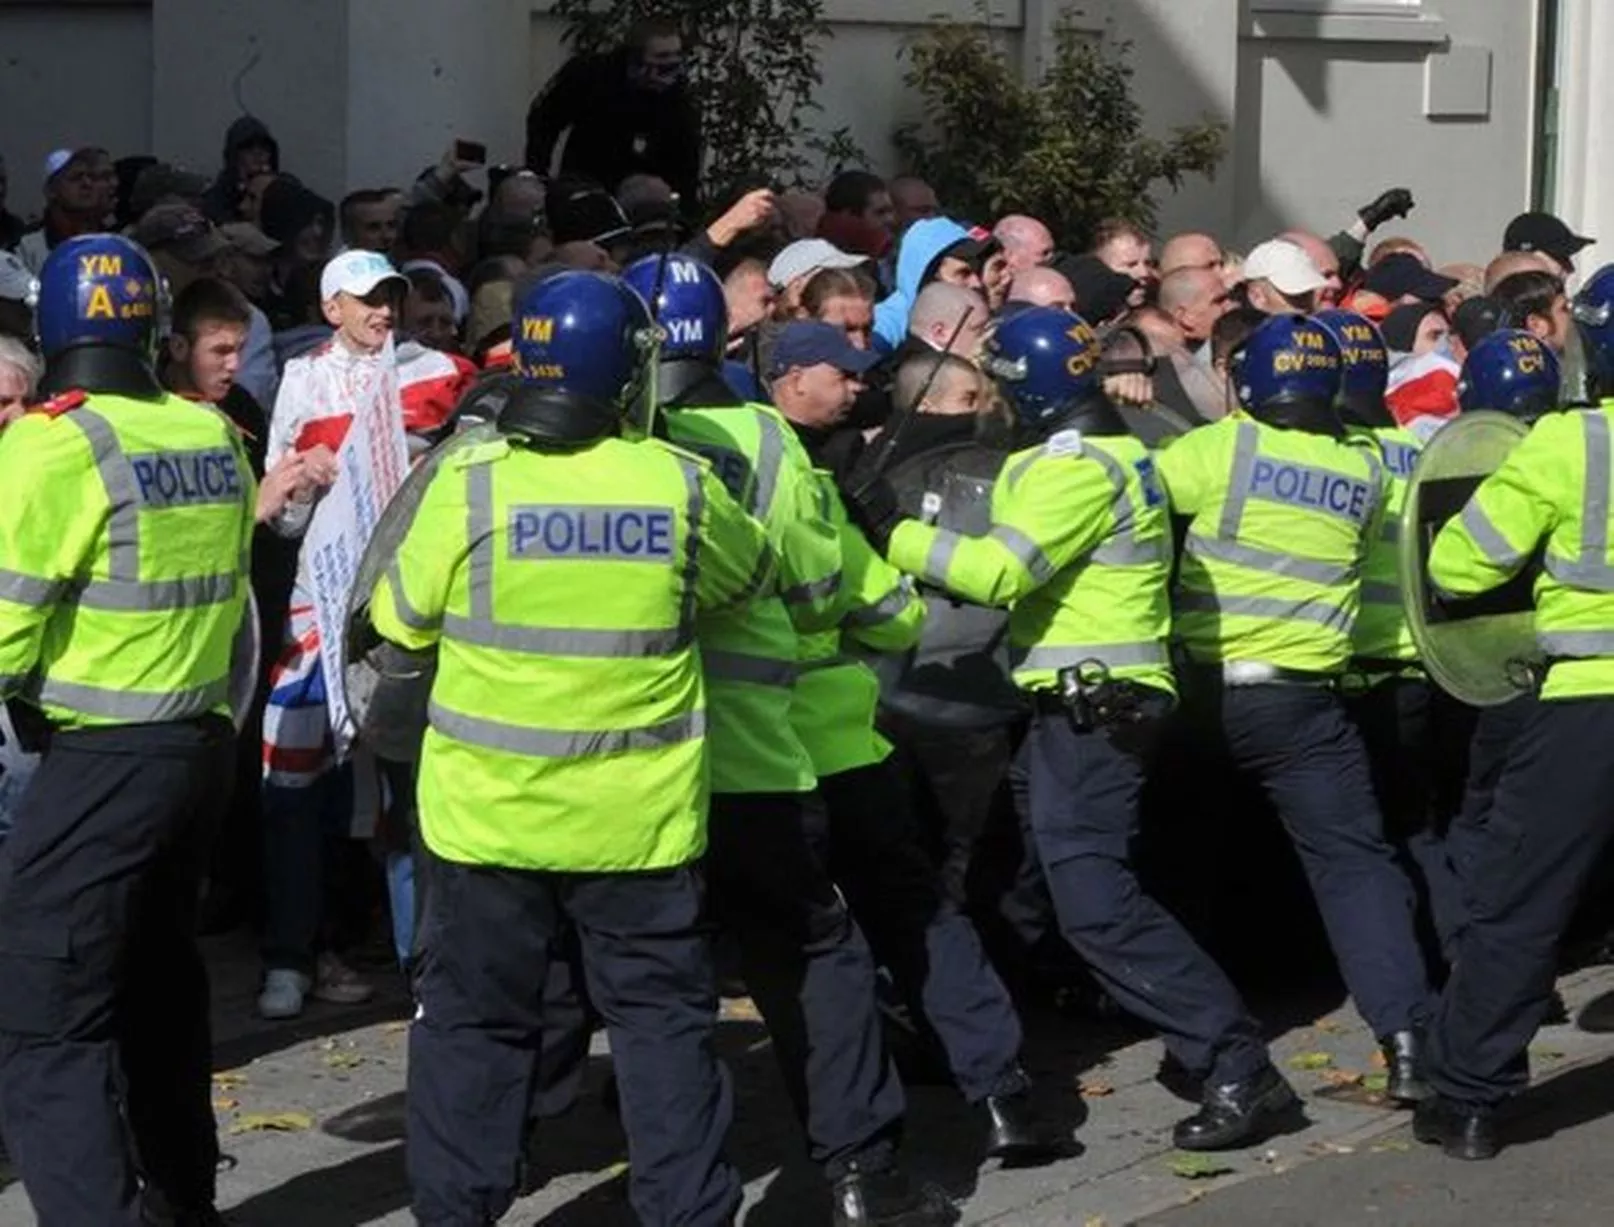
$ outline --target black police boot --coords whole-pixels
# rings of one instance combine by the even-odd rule
[[[1262,1139],[1277,1129],[1300,1118],[1300,1099],[1278,1071],[1269,1064],[1258,1073],[1234,1083],[1205,1086],[1200,1112],[1177,1123],[1173,1131],[1174,1145],[1183,1150],[1210,1151],[1241,1147]]]
[[[950,1227],[958,1221],[959,1212],[940,1190],[928,1186],[916,1188],[906,1174],[896,1167],[873,1171],[861,1169],[855,1162],[832,1185],[833,1227]]]
[[[1423,1075],[1423,1036],[1420,1030],[1399,1031],[1381,1040],[1380,1047],[1387,1073],[1386,1096],[1397,1104],[1410,1105],[1427,1099],[1432,1093]]]
[[[1001,1159],[1010,1164],[1031,1163],[1064,1157],[1073,1149],[1068,1139],[1062,1138],[1036,1110],[1029,1087],[1008,1093],[988,1096],[985,1101],[989,1122],[986,1152],[989,1157]]]
[[[1486,1160],[1494,1157],[1500,1149],[1493,1110],[1489,1106],[1464,1104],[1435,1094],[1416,1105],[1413,1120],[1413,1134],[1419,1142],[1440,1145],[1447,1156],[1464,1160]]]

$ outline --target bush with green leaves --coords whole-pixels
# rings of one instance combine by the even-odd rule
[[[1142,109],[1133,96],[1129,42],[1089,38],[1066,13],[1058,22],[1044,80],[1032,85],[982,25],[943,21],[932,26],[909,46],[908,85],[924,99],[924,120],[898,128],[893,138],[909,170],[927,179],[955,215],[986,220],[1016,211],[1038,217],[1071,249],[1085,248],[1099,220],[1121,217],[1151,229],[1156,217],[1151,187],[1162,182],[1176,188],[1190,172],[1212,176],[1226,149],[1226,126],[1212,121],[1174,129],[1165,140],[1144,134]]]
[[[650,17],[673,21],[683,34],[690,86],[701,116],[703,153],[702,197],[718,201],[738,190],[767,183],[790,187],[817,182],[862,156],[845,128],[821,132],[811,121],[821,107],[814,97],[822,81],[817,52],[831,31],[823,18],[823,0],[605,0],[555,0],[552,12],[566,21],[567,40],[580,52],[603,51],[617,45],[633,23]]]

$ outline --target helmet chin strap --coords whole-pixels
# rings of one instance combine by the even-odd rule
[[[40,395],[48,398],[71,390],[124,396],[132,399],[158,401],[166,394],[145,354],[131,348],[99,342],[86,342],[68,346],[48,359],[39,388]]]

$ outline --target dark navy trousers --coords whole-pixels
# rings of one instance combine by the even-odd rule
[[[1021,764],[1029,783],[1030,824],[1037,857],[1050,889],[1062,934],[1121,1006],[1162,1033],[1169,1052],[1190,1072],[1222,1084],[1249,1077],[1269,1062],[1259,1028],[1226,975],[1167,910],[1143,891],[1131,866],[1131,848],[1139,828],[1139,804],[1151,745],[1118,743],[1110,732],[1077,730],[1066,713],[1053,709],[1036,716],[1021,751]],[[1163,720],[1170,702],[1162,695],[1152,715]]]
[[[722,1155],[732,1115],[731,1085],[715,1051],[717,992],[699,872],[694,868],[642,873],[578,874],[525,871],[452,863],[429,855],[429,882],[414,969],[417,1016],[411,1031],[408,1088],[408,1165],[416,1220],[427,1227],[482,1227],[503,1215],[515,1198],[545,1019],[544,991],[556,942],[574,926],[589,997],[607,1025],[619,1080],[621,1109],[630,1157],[629,1197],[640,1222],[658,1227],[718,1227],[731,1221],[742,1195],[738,1175]]]
[[[1469,1104],[1494,1104],[1522,1087],[1528,1076],[1525,1053],[1546,1009],[1555,975],[1558,943],[1614,824],[1614,698],[1593,699],[1527,701],[1492,723],[1488,731],[1503,737],[1510,748],[1493,787],[1459,817],[1455,855],[1467,909],[1467,923],[1458,940],[1456,964],[1440,998],[1430,1034],[1428,1074],[1432,1085],[1446,1097]]]

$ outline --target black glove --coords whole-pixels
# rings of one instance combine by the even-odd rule
[[[1390,218],[1405,218],[1416,205],[1411,192],[1408,188],[1392,188],[1384,192],[1373,201],[1358,210],[1358,216],[1369,232],[1373,231]]]
[[[875,549],[883,554],[887,548],[891,535],[904,518],[894,490],[885,478],[876,476],[872,481],[843,486],[841,492],[849,517],[863,532]]]

